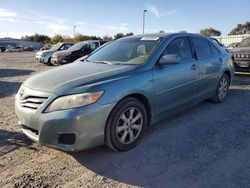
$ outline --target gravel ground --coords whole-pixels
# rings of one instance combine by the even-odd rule
[[[141,143],[135,148],[127,152],[114,152],[104,146],[85,151],[70,153],[60,151],[39,145],[31,141],[20,131],[14,111],[14,96],[23,81],[28,77],[36,72],[53,68],[33,62],[34,52],[25,53],[0,54],[0,181],[0,187],[101,187],[188,187],[197,188],[216,187],[220,188],[239,187],[250,187],[250,74],[238,74],[230,88],[229,95],[226,101],[222,104],[214,104],[206,101],[159,123],[148,129]]]

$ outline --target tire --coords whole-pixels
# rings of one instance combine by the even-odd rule
[[[225,72],[220,79],[218,83],[215,96],[211,99],[213,103],[214,102],[216,103],[220,103],[224,102],[228,93],[228,89],[230,84],[230,81],[228,76]]]
[[[49,66],[53,66],[53,64],[51,62],[51,56],[48,60],[47,65]]]
[[[55,66],[59,66],[60,64],[59,63],[55,63],[51,61],[50,60],[50,65]]]
[[[126,98],[118,103],[114,108],[110,114],[105,128],[105,144],[110,148],[114,150],[121,151],[126,151],[131,149],[136,146],[141,139],[148,123],[147,111],[143,103],[138,100],[134,98],[130,97],[131,98]]]

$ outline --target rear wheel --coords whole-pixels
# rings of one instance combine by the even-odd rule
[[[222,77],[220,79],[218,83],[216,93],[214,97],[212,99],[213,102],[219,103],[224,102],[228,93],[229,83],[230,83],[228,75],[224,73]]]
[[[117,104],[111,113],[108,119],[106,127],[105,133],[106,144],[112,149],[120,151],[126,151],[131,149],[137,145],[141,138],[148,122],[147,111],[144,105],[138,100],[134,98],[126,98]]]

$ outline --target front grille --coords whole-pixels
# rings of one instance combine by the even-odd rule
[[[48,98],[48,97],[32,96],[23,96],[25,97],[19,98],[19,102],[20,106],[27,108],[34,109],[38,109],[40,105],[42,105]]]
[[[249,60],[250,58],[250,54],[246,53],[238,53],[234,54],[235,59],[242,60]]]

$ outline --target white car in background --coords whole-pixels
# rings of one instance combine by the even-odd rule
[[[21,47],[12,47],[8,49],[7,48],[5,52],[19,52],[23,51],[23,48]]]
[[[54,53],[54,52],[59,51],[66,50],[75,44],[75,43],[70,42],[66,42],[64,43],[59,43],[54,46],[49,50],[46,50],[40,51],[36,53],[36,57],[35,58],[38,63],[42,63],[50,65],[51,63],[51,58]]]

